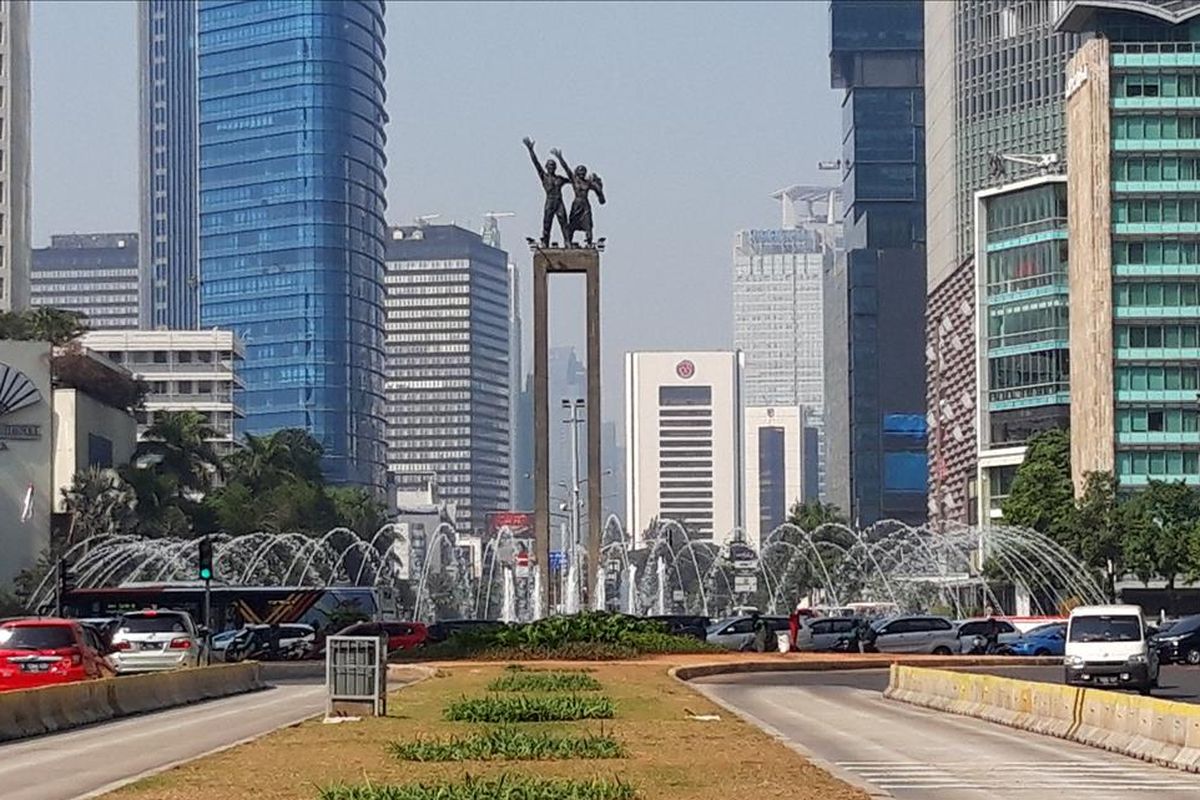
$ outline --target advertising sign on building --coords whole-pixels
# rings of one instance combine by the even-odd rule
[[[491,535],[497,535],[503,528],[508,528],[514,536],[520,536],[529,535],[533,530],[534,523],[533,514],[529,512],[513,511],[498,511],[486,513],[487,532]]]

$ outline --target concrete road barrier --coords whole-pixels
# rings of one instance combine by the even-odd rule
[[[264,688],[259,664],[255,661],[168,672],[144,674],[50,686],[27,690],[0,692],[0,742],[44,734],[120,717],[248,692]]]
[[[1034,682],[989,675],[893,665],[885,696],[892,699],[952,713],[969,716],[1089,745],[1178,769],[1200,772],[1200,706],[1105,690]]]

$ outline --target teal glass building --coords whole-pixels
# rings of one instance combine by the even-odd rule
[[[1200,4],[1172,2],[1073,2],[1059,26],[1089,37],[1069,64],[1067,77],[1068,179],[1070,184],[1072,461],[1077,486],[1087,471],[1113,471],[1123,489],[1138,489],[1152,480],[1200,482],[1200,190]]]
[[[326,476],[332,481],[381,488],[385,481],[383,294],[385,215],[384,3],[380,0],[201,0],[198,10],[201,326],[233,329],[246,343],[243,431],[259,435],[290,426],[308,430],[323,444]]]

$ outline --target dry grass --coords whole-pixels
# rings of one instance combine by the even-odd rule
[[[398,739],[469,734],[481,725],[442,721],[444,705],[465,695],[482,695],[489,683],[503,673],[502,665],[445,666],[434,677],[400,691],[389,698],[390,717],[336,725],[308,722],[139,782],[107,796],[115,800],[234,800],[317,800],[318,788],[335,783],[401,783],[460,778],[464,772],[482,776],[507,772],[581,778],[617,776],[635,785],[642,800],[728,800],[734,798],[809,800],[867,800],[864,794],[830,777],[757,729],[738,720],[666,675],[663,664],[594,664],[594,675],[617,704],[617,716],[603,728],[627,746],[629,759],[606,761],[412,763],[398,762],[388,754],[387,744]],[[599,722],[524,725],[532,730],[565,733],[599,732]],[[687,711],[721,714],[720,722],[689,721]]]

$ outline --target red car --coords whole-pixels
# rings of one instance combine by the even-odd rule
[[[115,672],[106,659],[104,646],[96,632],[72,620],[49,618],[8,620],[0,624],[0,691],[31,688],[112,676]]]
[[[388,652],[415,648],[424,644],[427,637],[427,629],[425,624],[416,622],[390,622],[364,622],[356,623],[336,633],[340,636],[380,636],[386,633],[388,640]]]

